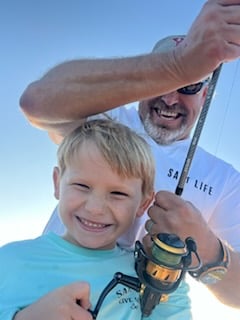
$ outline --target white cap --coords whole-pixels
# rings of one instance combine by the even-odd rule
[[[167,52],[173,49],[177,46],[185,39],[186,35],[171,35],[160,40],[155,44],[152,50],[152,52]],[[208,79],[210,80],[212,76],[212,73],[202,79],[204,80]]]
[[[171,50],[184,40],[185,36],[186,35],[173,35],[164,38],[158,41],[153,48],[152,52],[166,52]]]

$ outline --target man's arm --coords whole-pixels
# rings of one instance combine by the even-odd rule
[[[80,60],[70,61],[59,65],[52,69],[41,79],[29,85],[20,99],[20,106],[30,122],[34,125],[50,131],[52,135],[56,134],[64,135],[77,126],[80,120],[90,115],[100,113],[120,105],[160,95],[190,83],[194,83],[212,71],[223,62],[233,60],[240,56],[240,0],[208,0],[204,6],[189,31],[185,40],[169,53],[154,53],[133,57],[113,59]]]
[[[239,274],[240,266],[240,253],[232,250],[229,250],[230,256],[230,262],[227,274],[226,274],[222,280],[215,284],[211,285],[207,286],[215,296],[223,303],[231,307],[240,309],[240,272]]]

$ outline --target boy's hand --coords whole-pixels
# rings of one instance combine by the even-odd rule
[[[20,311],[15,315],[14,320],[80,320],[93,320],[92,316],[88,310],[90,306],[89,295],[89,285],[85,282],[77,282],[57,289],[49,293],[41,298],[31,305]],[[80,303],[80,305],[76,303],[77,299]]]

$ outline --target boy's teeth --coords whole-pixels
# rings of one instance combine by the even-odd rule
[[[85,225],[91,227],[98,228],[102,228],[106,226],[105,224],[95,223],[88,221],[84,219],[81,219],[81,222]]]

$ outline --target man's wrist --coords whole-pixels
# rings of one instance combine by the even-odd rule
[[[221,251],[219,258],[214,262],[205,264],[201,267],[195,271],[190,271],[189,273],[192,277],[201,282],[205,284],[212,284],[216,283],[224,278],[225,274],[227,273],[230,261],[230,255],[229,250],[227,245],[220,240],[218,239],[220,245]]]

